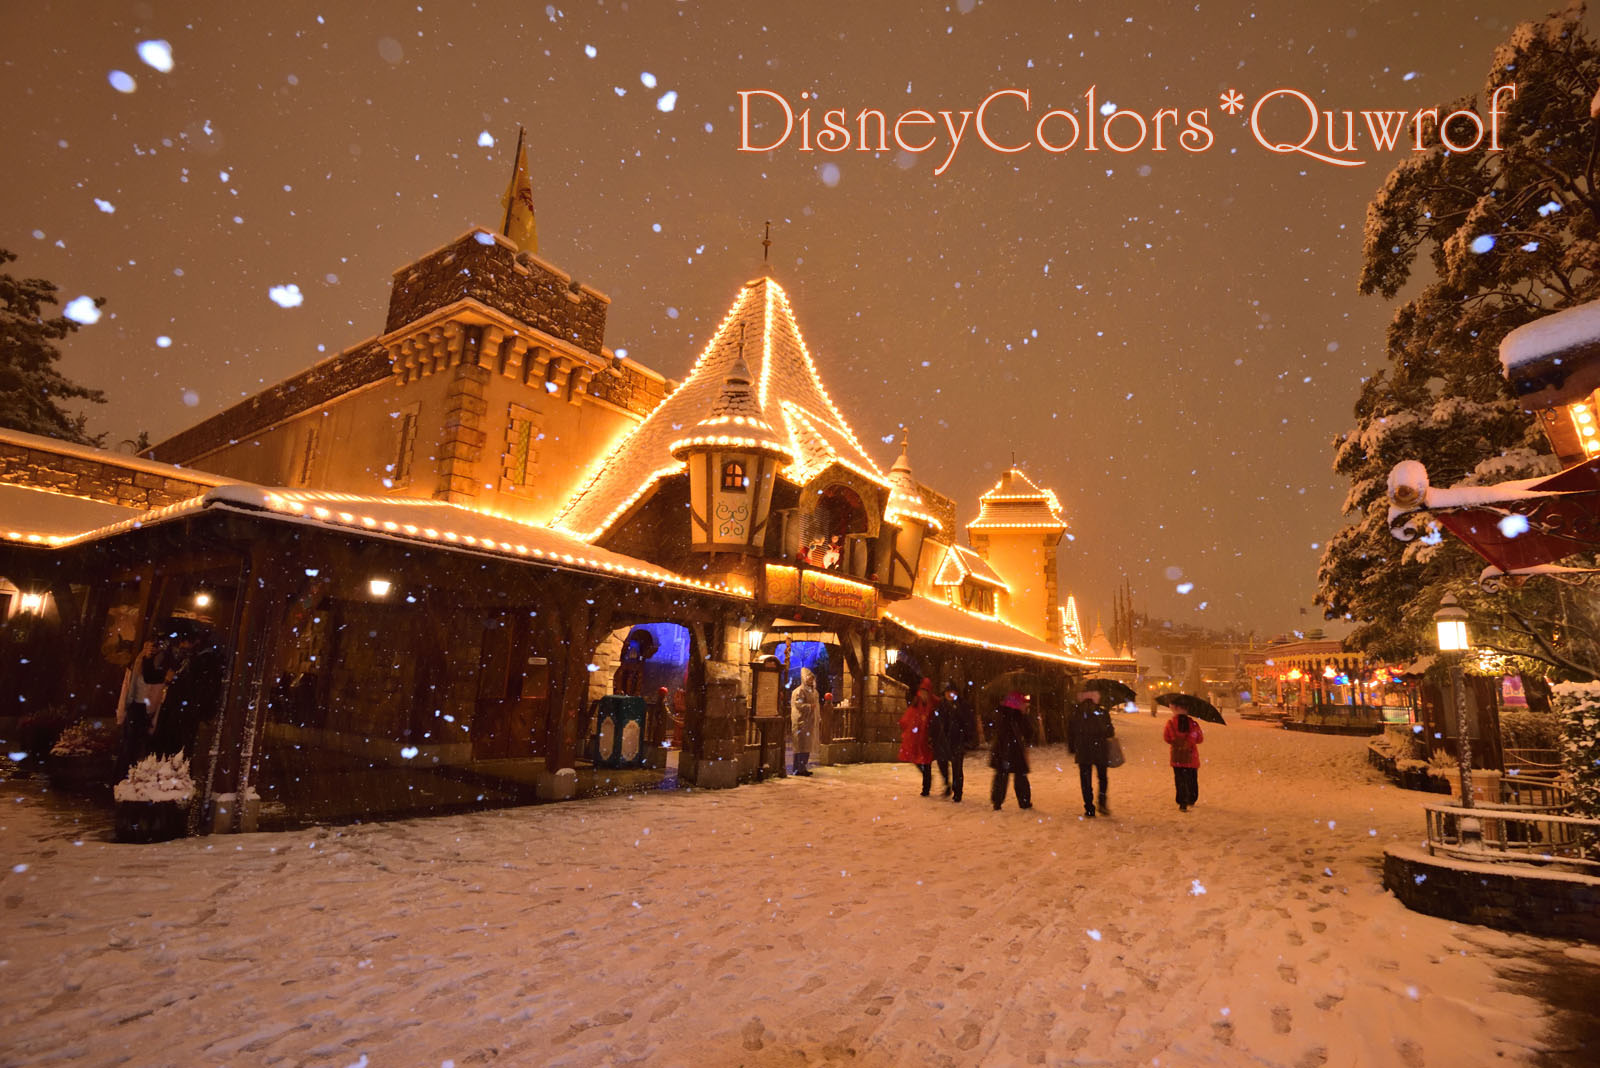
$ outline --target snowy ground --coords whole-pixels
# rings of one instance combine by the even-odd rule
[[[1530,992],[1552,967],[1593,975],[1597,949],[1456,925],[1405,911],[1378,883],[1382,845],[1421,837],[1420,796],[1393,789],[1364,765],[1364,739],[1293,734],[1250,723],[1208,729],[1199,808],[1178,813],[1154,718],[1119,718],[1130,765],[1112,772],[1112,819],[1081,820],[1075,770],[1058,749],[1035,751],[1035,810],[989,809],[987,767],[975,754],[965,803],[917,797],[912,768],[880,765],[819,770],[815,776],[725,792],[681,791],[400,823],[126,846],[109,843],[103,816],[82,817],[30,781],[0,784],[0,1065],[535,1065],[1068,1064],[1467,1065],[1528,1063],[1563,1042],[1562,1063],[1594,1063],[1549,1030],[1555,1012]]]

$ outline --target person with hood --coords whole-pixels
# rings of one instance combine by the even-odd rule
[[[958,803],[962,800],[964,785],[964,759],[966,750],[975,738],[975,728],[970,711],[961,700],[954,683],[945,683],[943,697],[932,710],[930,726],[930,739],[935,760],[945,784],[943,794]]]
[[[931,770],[934,757],[930,741],[929,730],[932,711],[936,703],[931,679],[924,678],[915,694],[910,700],[899,722],[902,734],[899,752],[899,760],[916,764],[921,773],[921,796],[929,796],[931,787]]]
[[[799,684],[791,695],[791,725],[794,742],[794,755],[793,774],[800,776],[812,776],[808,764],[820,710],[820,700],[817,690],[815,675],[811,668],[801,668]]]
[[[1199,720],[1179,710],[1164,727],[1163,738],[1170,746],[1170,761],[1175,781],[1176,801],[1181,811],[1187,812],[1198,800],[1198,770],[1200,763],[1197,746],[1204,740]]]
[[[1027,750],[1034,740],[1033,722],[1027,708],[1027,697],[1019,691],[1013,691],[1004,698],[996,711],[990,762],[994,775],[990,800],[995,811],[1002,809],[1008,787],[1008,779],[1014,779],[1014,789],[1019,808],[1026,810],[1032,807]]]
[[[1109,712],[1101,704],[1101,696],[1098,691],[1086,691],[1078,695],[1079,701],[1068,722],[1068,745],[1078,764],[1081,790],[1086,819],[1097,816],[1096,797],[1091,788],[1091,772],[1098,772],[1098,813],[1108,815],[1108,742],[1115,732]]]

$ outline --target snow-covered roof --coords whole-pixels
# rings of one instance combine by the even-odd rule
[[[966,526],[970,529],[1017,527],[1065,528],[1059,501],[1053,491],[1041,488],[1021,471],[1014,467],[1007,470],[996,485],[980,497],[980,515]]]
[[[731,371],[741,356],[750,363],[755,381],[754,400],[761,420],[775,429],[779,444],[795,458],[783,473],[788,480],[802,485],[830,464],[838,462],[888,489],[888,481],[855,436],[823,386],[794,317],[787,295],[774,279],[763,276],[747,282],[682,385],[604,455],[556,517],[553,524],[587,541],[597,539],[647,494],[658,480],[683,470],[683,461],[673,458],[672,449],[718,408]]]
[[[505,516],[438,500],[369,496],[229,483],[177,504],[143,512],[67,537],[48,538],[48,544],[59,545],[90,541],[219,507],[264,513],[282,521],[336,527],[366,536],[423,543],[445,549],[494,555],[557,567],[741,597],[753,596],[749,589],[707,582],[670,572],[648,562],[581,542],[570,534]]]
[[[974,551],[958,545],[950,545],[933,578],[933,584],[939,586],[956,586],[969,577],[976,582],[1009,591],[1009,587],[985,559]]]
[[[1088,642],[1088,651],[1090,655],[1100,659],[1116,658],[1120,655],[1113,647],[1102,626],[1097,623],[1093,633]]]
[[[1502,340],[1499,351],[1502,367],[1515,392],[1526,406],[1547,406],[1574,401],[1592,392],[1600,383],[1600,300],[1555,312],[1516,328]]]
[[[1600,301],[1594,301],[1550,314],[1512,330],[1502,341],[1499,349],[1502,366],[1507,370],[1566,351],[1600,342]]]
[[[980,648],[1017,654],[1033,658],[1088,668],[1097,666],[1096,661],[1073,656],[995,618],[962,610],[942,602],[916,596],[887,605],[883,611],[884,618],[919,636]]]
[[[85,445],[0,427],[0,442],[26,447],[48,453],[158,476],[207,485],[220,485],[227,481],[225,478],[197,469],[126,454],[95,446]]]
[[[74,535],[142,515],[143,509],[126,507],[38,488],[0,484],[0,534],[8,540],[40,544],[59,544]]]

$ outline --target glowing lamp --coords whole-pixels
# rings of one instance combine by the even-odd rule
[[[24,613],[38,614],[43,612],[44,594],[36,593],[22,593],[19,599],[19,610]]]
[[[375,577],[368,580],[368,588],[370,593],[373,597],[382,598],[387,597],[391,590],[392,586],[391,580],[384,578]]]
[[[1322,674],[1325,679],[1333,679],[1337,677],[1337,672],[1333,666],[1330,665],[1325,667]]]
[[[893,666],[897,663],[900,651],[896,648],[888,648],[885,653],[886,664]]]
[[[213,598],[209,593],[203,591],[195,594],[193,599],[196,607],[203,608],[207,608],[212,604]]]
[[[1468,613],[1459,604],[1453,594],[1446,594],[1442,600],[1439,610],[1435,612],[1433,618],[1436,624],[1438,648],[1442,652],[1455,652],[1464,651],[1470,648],[1470,638],[1467,627]]]
[[[1297,681],[1303,678],[1304,676],[1303,672],[1298,668],[1292,668],[1287,674],[1287,678],[1293,681]]]
[[[751,653],[758,653],[760,649],[765,635],[761,629],[752,627],[747,633],[748,646]]]

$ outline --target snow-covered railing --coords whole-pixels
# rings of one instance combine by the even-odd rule
[[[1524,810],[1563,814],[1570,808],[1573,798],[1572,790],[1566,780],[1548,772],[1523,773],[1518,766],[1511,766],[1510,754],[1513,750],[1506,750],[1509,773],[1500,779],[1500,803]]]
[[[1553,866],[1587,874],[1600,873],[1600,820],[1545,813],[1533,813],[1519,807],[1481,804],[1470,808],[1441,804],[1424,804],[1428,852],[1481,862],[1507,862]]]
[[[1563,769],[1560,750],[1553,748],[1522,748],[1508,747],[1503,749],[1503,757],[1507,772],[1511,775],[1527,777],[1531,775],[1544,776],[1555,776],[1560,774]]]

